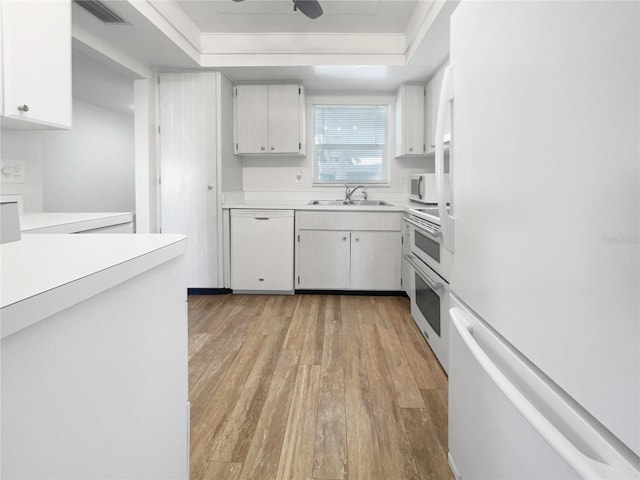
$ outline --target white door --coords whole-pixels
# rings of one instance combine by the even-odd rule
[[[455,72],[455,84],[452,176],[454,184],[455,250],[451,290],[624,443],[640,456],[640,166],[640,88],[640,2],[461,2],[451,18],[451,62]]]
[[[358,290],[385,290],[394,291],[401,290],[400,280],[401,274],[401,243],[402,233],[395,231],[382,231],[378,232],[364,231],[353,231],[351,235],[351,288]]]
[[[161,228],[163,233],[179,233],[187,235],[188,287],[193,288],[220,288],[220,279],[218,273],[218,206],[216,190],[217,160],[216,149],[217,144],[216,111],[216,72],[200,73],[182,73],[160,74],[160,112]]]
[[[237,154],[252,153],[266,153],[270,152],[269,137],[268,112],[268,102],[267,85],[239,85],[235,87],[236,91],[236,134]]]
[[[298,153],[300,149],[300,99],[299,86],[294,84],[285,84],[283,85],[269,85],[268,89],[269,121],[269,151],[273,153]]]
[[[2,1],[2,56],[4,80],[4,117],[24,120],[46,126],[62,128],[70,128],[72,118],[71,63],[71,1],[60,0],[56,1]]]
[[[296,282],[296,288],[303,289],[348,289],[350,285],[350,233],[342,231],[303,230],[299,231],[300,239],[298,245],[299,253],[298,278]]]

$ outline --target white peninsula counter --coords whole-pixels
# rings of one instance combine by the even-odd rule
[[[1,478],[165,478],[188,479],[188,399],[186,283],[184,256],[186,241],[182,235],[79,235],[52,234],[48,235],[23,235],[22,240],[0,245],[1,421]]]

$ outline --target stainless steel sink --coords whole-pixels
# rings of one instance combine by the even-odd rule
[[[367,206],[388,206],[392,205],[391,203],[381,200],[366,200],[362,199],[364,200],[352,200],[350,203],[354,205]]]
[[[342,200],[313,200],[309,202],[309,205],[314,205],[333,206],[343,205],[347,205],[349,204]]]
[[[378,200],[363,200],[352,200],[348,202],[344,200],[313,200],[309,202],[309,205],[338,206],[387,206],[392,205],[386,201]]]

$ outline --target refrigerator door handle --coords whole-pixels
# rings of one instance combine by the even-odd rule
[[[455,252],[455,224],[454,217],[450,215],[447,206],[444,165],[445,125],[447,118],[447,112],[450,112],[449,119],[452,119],[451,105],[455,95],[454,82],[455,65],[451,64],[445,68],[438,106],[435,133],[435,173],[436,187],[438,198],[438,207],[445,248],[452,252]],[[450,172],[449,181],[451,187],[453,178],[453,142],[451,142],[450,154]],[[451,212],[453,209],[453,201],[454,195],[453,188],[450,189],[450,200]]]
[[[470,352],[481,367],[505,396],[521,414],[533,427],[582,478],[592,479],[638,478],[638,471],[626,461],[607,451],[608,447],[601,444],[601,448],[594,444],[590,445],[595,455],[609,460],[595,459],[585,453],[550,421],[520,390],[502,371],[491,359],[483,348],[474,338],[473,327],[466,317],[466,312],[458,307],[454,307],[449,310],[452,325],[459,335]],[[571,428],[568,424],[565,428]]]

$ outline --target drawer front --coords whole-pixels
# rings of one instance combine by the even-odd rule
[[[399,212],[338,212],[332,211],[320,212],[298,211],[296,215],[297,228],[301,230],[348,230],[352,231],[357,230],[384,231],[400,231],[403,213]]]

